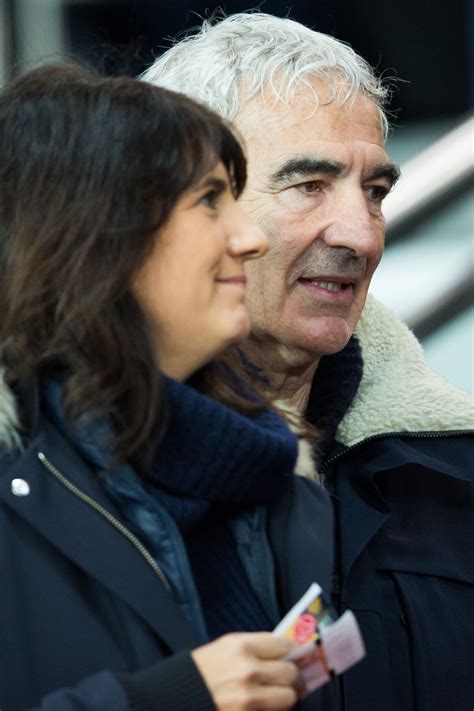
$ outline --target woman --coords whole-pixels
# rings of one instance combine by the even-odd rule
[[[43,711],[189,709],[289,709],[303,690],[296,665],[285,660],[289,643],[268,633],[314,578],[326,585],[331,570],[330,513],[325,496],[310,481],[293,476],[297,442],[284,424],[218,356],[249,332],[245,300],[244,262],[265,253],[266,239],[235,203],[245,184],[245,161],[237,141],[217,117],[184,97],[129,79],[98,78],[76,67],[54,66],[32,71],[8,86],[0,97],[0,337],[3,373],[0,391],[0,556],[3,582],[0,591],[0,709],[20,711],[36,706]],[[307,515],[311,533],[303,529]]]

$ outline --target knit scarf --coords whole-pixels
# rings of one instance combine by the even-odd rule
[[[228,524],[228,518],[258,505],[264,505],[280,495],[292,476],[297,452],[297,440],[278,415],[268,409],[248,416],[241,414],[186,385],[164,377],[164,388],[169,410],[169,421],[166,433],[153,454],[151,467],[139,477],[131,466],[125,465],[117,472],[110,472],[105,479],[106,488],[125,518],[153,553],[162,534],[157,506],[164,508],[176,523],[186,544],[190,564],[200,596],[209,639],[236,629],[271,629],[271,624],[252,590],[240,560]],[[107,418],[83,418],[73,423],[66,421],[62,405],[62,384],[58,381],[49,380],[42,383],[43,397],[51,418],[79,451],[96,468],[105,470],[114,453],[103,448],[104,436],[111,431]]]
[[[296,455],[296,440],[280,417],[268,409],[248,416],[239,413],[184,384],[166,379],[166,390],[170,412],[169,423],[166,434],[153,456],[149,485],[154,494],[180,523],[183,530],[189,529],[214,506],[238,507],[266,504],[278,496],[293,473]]]
[[[314,450],[314,455],[318,465],[322,466],[329,450],[333,447],[337,429],[347,410],[354,399],[362,377],[363,369],[363,362],[360,343],[353,335],[343,350],[337,353],[321,358],[312,385],[305,415],[306,419],[318,428],[322,436]]]

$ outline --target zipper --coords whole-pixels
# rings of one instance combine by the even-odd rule
[[[357,443],[342,450],[325,461],[321,467],[320,475],[324,475],[326,469],[329,465],[342,458],[347,454],[361,447],[367,443],[377,440],[400,437],[419,438],[438,438],[474,434],[474,430],[467,429],[463,430],[437,431],[415,432],[405,431],[375,434]]]
[[[123,535],[128,539],[155,572],[160,579],[165,588],[170,592],[172,592],[171,584],[163,571],[146,548],[136,536],[118,520],[104,507],[77,487],[62,474],[48,459],[43,452],[39,451],[37,455],[38,459],[49,472],[55,476],[58,481],[72,493],[101,515]]]

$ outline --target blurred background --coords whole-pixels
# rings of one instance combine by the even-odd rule
[[[388,144],[389,155],[402,166],[403,178],[387,200],[386,211],[389,227],[385,255],[373,281],[372,293],[399,314],[421,339],[428,362],[441,376],[470,393],[474,386],[474,0],[392,0],[376,3],[371,0],[296,0],[292,3],[267,0],[258,4],[260,11],[289,17],[348,42],[387,78],[397,77],[391,106],[393,127]],[[85,61],[106,74],[138,74],[170,45],[172,36],[195,26],[219,6],[228,14],[246,10],[253,5],[235,0],[219,3],[185,0],[0,0],[0,84],[40,63],[64,57]]]

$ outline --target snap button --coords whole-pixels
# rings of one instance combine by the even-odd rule
[[[17,478],[11,481],[11,490],[14,495],[19,497],[23,496],[27,496],[30,492],[30,487],[28,483],[24,480],[20,478]]]

